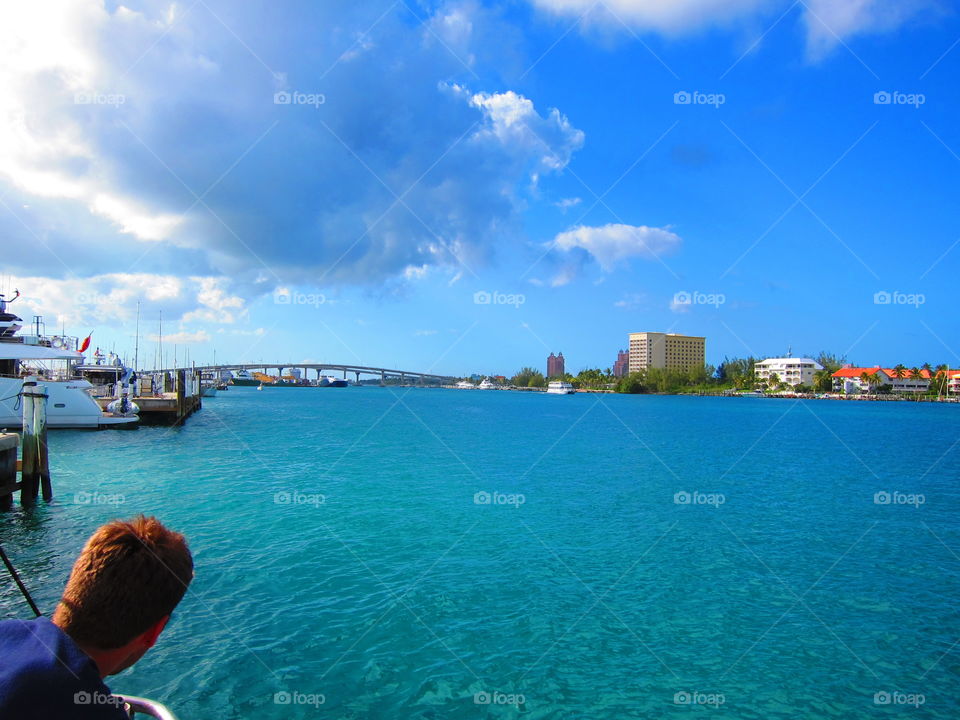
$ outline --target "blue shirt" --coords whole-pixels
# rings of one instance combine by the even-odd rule
[[[44,616],[29,621],[9,620],[0,622],[0,720],[129,720],[120,699],[112,695],[102,680],[95,662],[77,646],[69,636]]]

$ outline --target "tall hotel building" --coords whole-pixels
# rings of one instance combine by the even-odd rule
[[[629,353],[626,351],[620,350],[617,355],[617,359],[613,366],[612,373],[614,377],[621,377],[625,375],[629,372]]]
[[[561,376],[565,374],[565,361],[561,351],[559,354],[555,355],[552,352],[547,359],[547,378]]]
[[[633,373],[652,368],[685,370],[696,367],[702,367],[705,363],[705,336],[687,336],[669,333],[649,332],[629,333],[629,371]]]

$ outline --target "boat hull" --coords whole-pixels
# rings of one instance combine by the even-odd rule
[[[47,425],[48,429],[92,429],[112,427],[133,426],[139,421],[139,416],[119,417],[104,412],[87,391],[94,386],[85,380],[58,381],[39,379],[38,383],[44,387],[48,395],[46,411]],[[22,429],[22,410],[17,400],[22,388],[23,379],[0,377],[0,429]]]

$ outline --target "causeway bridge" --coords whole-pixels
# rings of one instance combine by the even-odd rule
[[[400,384],[450,384],[456,381],[456,377],[414,371],[356,365],[325,363],[260,363],[197,365],[186,368],[178,368],[155,371],[153,372],[170,372],[183,369],[210,372],[247,370],[252,371],[257,370],[269,375],[268,370],[277,370],[277,375],[283,375],[285,371],[299,369],[303,371],[302,377],[309,380],[308,371],[315,371],[318,379],[323,375],[330,375],[341,372],[344,379],[348,379],[348,373],[353,374],[356,382],[360,382],[361,375],[374,378],[378,377],[382,383],[388,380],[398,380]]]

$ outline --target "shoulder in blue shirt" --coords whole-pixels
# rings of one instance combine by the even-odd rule
[[[100,677],[95,662],[79,648],[68,635],[46,618],[40,617],[29,621],[9,620],[0,622],[0,720],[128,720],[121,701],[112,695]]]

